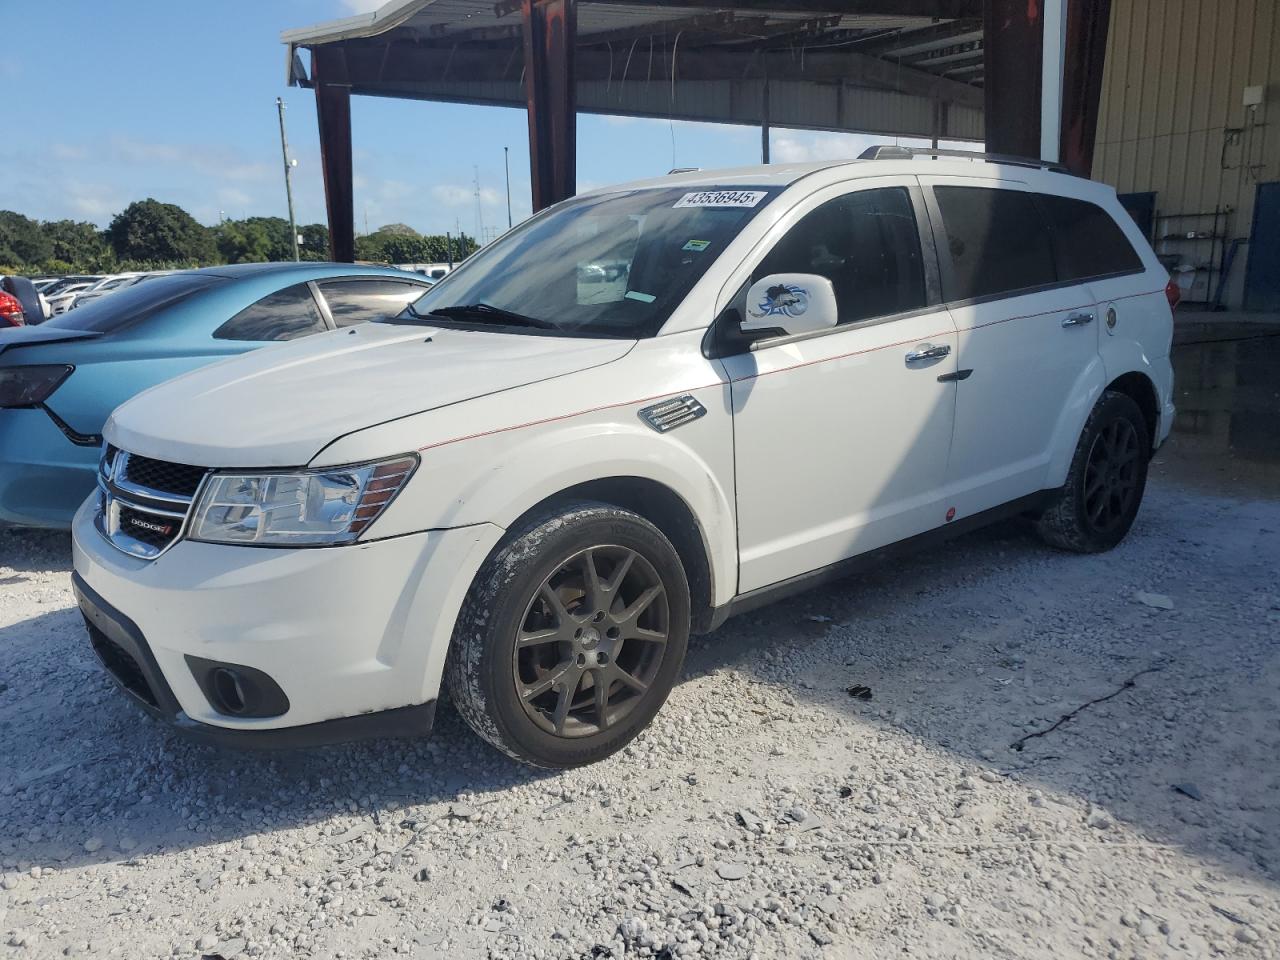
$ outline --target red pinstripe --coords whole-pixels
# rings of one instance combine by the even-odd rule
[[[1086,309],[1090,304],[1078,307],[1060,308],[1039,313],[1006,318],[966,328],[945,331],[838,355],[804,362],[789,366],[741,377],[731,382],[737,383],[815,365],[916,343],[936,337],[969,332],[1018,320],[1031,319],[1077,309]],[[565,420],[597,412],[640,404],[664,398],[722,386],[721,381],[699,387],[678,390],[633,400],[598,406],[571,413],[526,422],[449,439],[419,447],[417,451],[422,452],[455,443]],[[1111,302],[1116,302],[1164,293],[1163,287],[1161,290],[1115,298]]]

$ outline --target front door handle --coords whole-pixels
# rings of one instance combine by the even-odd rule
[[[952,348],[948,345],[942,345],[936,346],[926,343],[906,355],[905,362],[909,365],[928,362],[944,358],[950,355]]]
[[[1064,328],[1087,325],[1093,321],[1094,317],[1092,313],[1085,313],[1081,312],[1070,316],[1061,322]]]

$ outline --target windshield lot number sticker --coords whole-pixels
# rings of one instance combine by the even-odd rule
[[[766,191],[746,191],[723,190],[719,191],[705,191],[688,193],[675,203],[673,208],[705,207],[755,208],[766,195]]]

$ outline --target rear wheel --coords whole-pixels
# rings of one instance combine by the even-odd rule
[[[479,573],[459,616],[447,671],[450,694],[461,715],[484,739],[513,757],[543,767],[571,767],[600,760],[622,748],[649,723],[669,694],[682,664],[689,632],[690,605],[688,584],[677,553],[661,531],[636,514],[609,505],[579,502],[533,519],[496,551]]]
[[[1151,446],[1150,432],[1140,409],[1132,397],[1108,390],[1099,400],[1086,423],[1073,458],[1067,480],[1038,520],[1038,531],[1045,541],[1058,548],[1085,553],[1109,550],[1125,538],[1137,515],[1145,490]]]

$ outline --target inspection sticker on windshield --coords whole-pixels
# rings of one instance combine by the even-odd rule
[[[682,247],[682,251],[701,252],[707,249],[712,241],[706,240],[691,239]]]
[[[767,195],[765,191],[747,191],[722,190],[718,191],[704,191],[688,193],[675,203],[673,208],[708,207],[753,208]]]

